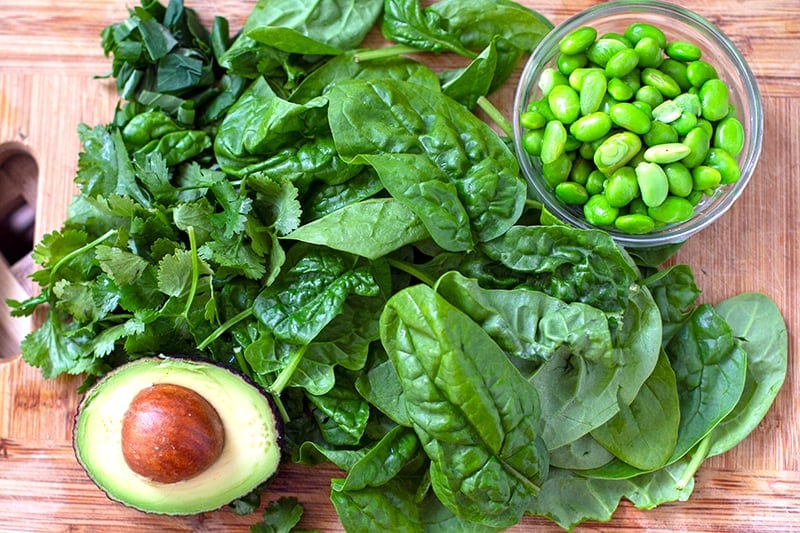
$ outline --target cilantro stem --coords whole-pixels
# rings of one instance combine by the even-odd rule
[[[276,379],[268,389],[270,393],[276,396],[281,394],[283,390],[288,384],[292,376],[302,360],[307,349],[307,344],[299,347],[292,355],[288,363],[281,371]]]
[[[50,279],[52,280],[55,273],[61,266],[73,258],[95,247],[112,236],[119,232],[117,231],[119,230],[113,229],[108,231],[96,239],[77,249],[67,254],[57,261],[50,271]]]
[[[684,490],[707,457],[709,451],[712,443],[712,433],[710,433],[704,437],[696,447],[691,459],[687,465],[682,476],[678,480],[675,487],[679,490]]]
[[[477,101],[478,105],[498,127],[502,130],[504,134],[510,138],[513,138],[514,133],[512,124],[505,117],[485,96],[480,96]]]
[[[354,56],[354,60],[358,62],[375,60],[389,58],[405,54],[420,53],[419,49],[409,46],[400,44],[376,49],[366,50],[358,53]]]
[[[201,350],[205,349],[209,344],[218,338],[235,324],[254,314],[252,308],[248,308],[227,320],[222,324],[200,343],[198,344],[197,348]]]
[[[195,232],[193,226],[188,226],[187,228],[190,244],[192,268],[192,275],[190,291],[182,314],[184,318],[188,320],[189,311],[190,311],[197,288],[199,277],[199,259],[197,253],[197,245]]]
[[[434,286],[435,280],[411,264],[392,258],[388,258],[388,261],[391,266],[408,274],[416,278],[422,282],[432,287]]]

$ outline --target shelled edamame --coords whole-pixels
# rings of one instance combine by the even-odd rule
[[[678,40],[669,41],[662,29],[648,23],[633,23],[621,33],[599,34],[593,26],[582,26],[561,39],[555,63],[544,69],[536,82],[542,96],[532,101],[519,118],[523,131],[522,145],[529,154],[540,159],[544,180],[564,204],[581,210],[586,220],[593,225],[612,227],[627,234],[646,234],[665,225],[690,220],[699,202],[722,186],[736,182],[741,174],[737,158],[745,144],[745,131],[730,100],[729,89],[713,65],[703,60],[701,49],[694,43]]]

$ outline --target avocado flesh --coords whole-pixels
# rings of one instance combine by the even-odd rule
[[[113,371],[96,384],[86,395],[79,409],[74,434],[74,445],[77,458],[91,479],[112,499],[134,508],[151,513],[183,515],[215,510],[250,492],[276,472],[280,461],[280,436],[271,401],[254,385],[235,373],[216,364],[175,358],[147,358],[137,360]],[[225,445],[219,458],[206,470],[192,478],[174,483],[161,483],[150,480],[132,471],[125,462],[122,451],[122,419],[134,397],[139,391],[157,383],[171,383],[192,389],[210,402],[220,416],[225,432]]]

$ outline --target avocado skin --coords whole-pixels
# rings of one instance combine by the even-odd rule
[[[263,491],[278,473],[279,466],[285,458],[284,427],[279,411],[272,397],[258,384],[242,372],[223,363],[191,356],[172,354],[142,357],[114,368],[99,379],[86,390],[75,412],[72,434],[72,448],[77,461],[84,470],[91,481],[111,500],[122,504],[130,508],[149,514],[176,515],[193,515],[216,510],[250,494]],[[280,459],[273,469],[255,483],[252,489],[211,507],[189,511],[178,511],[167,508],[160,509],[148,508],[131,502],[110,492],[97,478],[90,466],[85,463],[80,450],[81,446],[78,435],[79,421],[87,404],[97,391],[120,374],[128,371],[131,366],[152,363],[157,366],[163,363],[173,361],[216,369],[233,376],[245,386],[257,391],[269,408],[275,437],[274,441]],[[123,460],[118,468],[129,469]],[[220,415],[224,419],[227,414],[223,411]],[[124,411],[118,414],[121,420]]]

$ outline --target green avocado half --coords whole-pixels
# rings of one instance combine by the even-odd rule
[[[136,360],[114,370],[101,379],[87,392],[78,409],[73,435],[73,445],[77,459],[93,482],[112,499],[133,508],[150,513],[177,515],[196,514],[217,509],[247,494],[272,477],[277,471],[281,458],[281,425],[271,398],[249,380],[228,368],[213,363],[175,357],[150,357]],[[157,384],[169,384],[185,387],[197,393],[211,404],[218,414],[224,430],[224,444],[218,458],[206,469],[190,478],[175,482],[158,482],[141,475],[130,468],[123,455],[122,436],[123,419],[133,399],[141,391]]]

